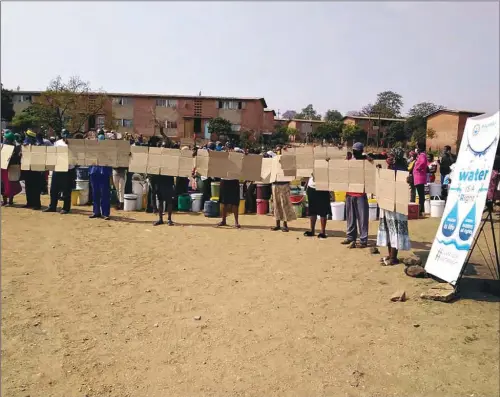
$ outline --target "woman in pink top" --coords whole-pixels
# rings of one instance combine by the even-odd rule
[[[418,194],[419,200],[419,213],[422,217],[424,213],[425,193],[425,185],[427,181],[427,171],[428,163],[427,156],[425,152],[425,143],[419,143],[418,146],[418,155],[413,170],[413,181]]]

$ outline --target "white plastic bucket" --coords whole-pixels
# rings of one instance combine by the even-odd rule
[[[431,200],[430,203],[430,216],[433,217],[442,217],[444,211],[445,205],[445,201],[443,200]]]
[[[240,200],[244,200],[244,184],[242,183],[240,183]]]
[[[89,200],[89,189],[79,190],[78,204],[79,206],[83,206],[88,204]]]
[[[442,192],[441,184],[439,183],[430,183],[429,186],[429,193],[431,197],[440,197]]]
[[[136,203],[136,208],[134,208],[138,211],[142,210],[142,206],[143,202],[142,201],[142,197],[144,193],[145,187],[144,189],[145,183],[141,181],[132,180],[132,190],[133,194],[137,196]]]
[[[424,203],[424,210],[425,214],[430,214],[431,210],[431,208],[430,199],[426,199]]]
[[[201,193],[195,193],[191,194],[191,211],[194,212],[201,212],[203,208],[202,209],[202,204],[203,194]]]
[[[331,204],[332,220],[340,220],[340,221],[344,220],[345,206],[345,202],[332,202]]]
[[[125,194],[124,197],[124,211],[135,211],[136,209],[136,207],[137,195],[133,194]]]
[[[89,190],[89,180],[76,180],[76,190]]]
[[[370,221],[374,221],[377,220],[377,216],[378,204],[376,203],[369,203],[369,219]]]

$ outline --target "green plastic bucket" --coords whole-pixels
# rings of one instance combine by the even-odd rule
[[[182,211],[186,212],[190,211],[191,207],[191,198],[189,194],[183,194],[178,197],[178,211]]]

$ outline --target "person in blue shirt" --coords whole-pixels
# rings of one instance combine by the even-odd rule
[[[112,174],[112,167],[106,166],[92,166],[89,168],[90,182],[92,187],[93,209],[93,213],[89,218],[103,218],[106,220],[110,220],[110,178]],[[98,135],[98,140],[104,140],[105,138],[104,132],[101,130]]]

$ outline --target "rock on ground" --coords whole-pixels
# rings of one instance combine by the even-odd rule
[[[455,296],[455,291],[454,287],[447,283],[441,283],[429,289],[429,291],[422,293],[420,297],[423,299],[433,300],[437,301],[448,302],[452,300]]]

